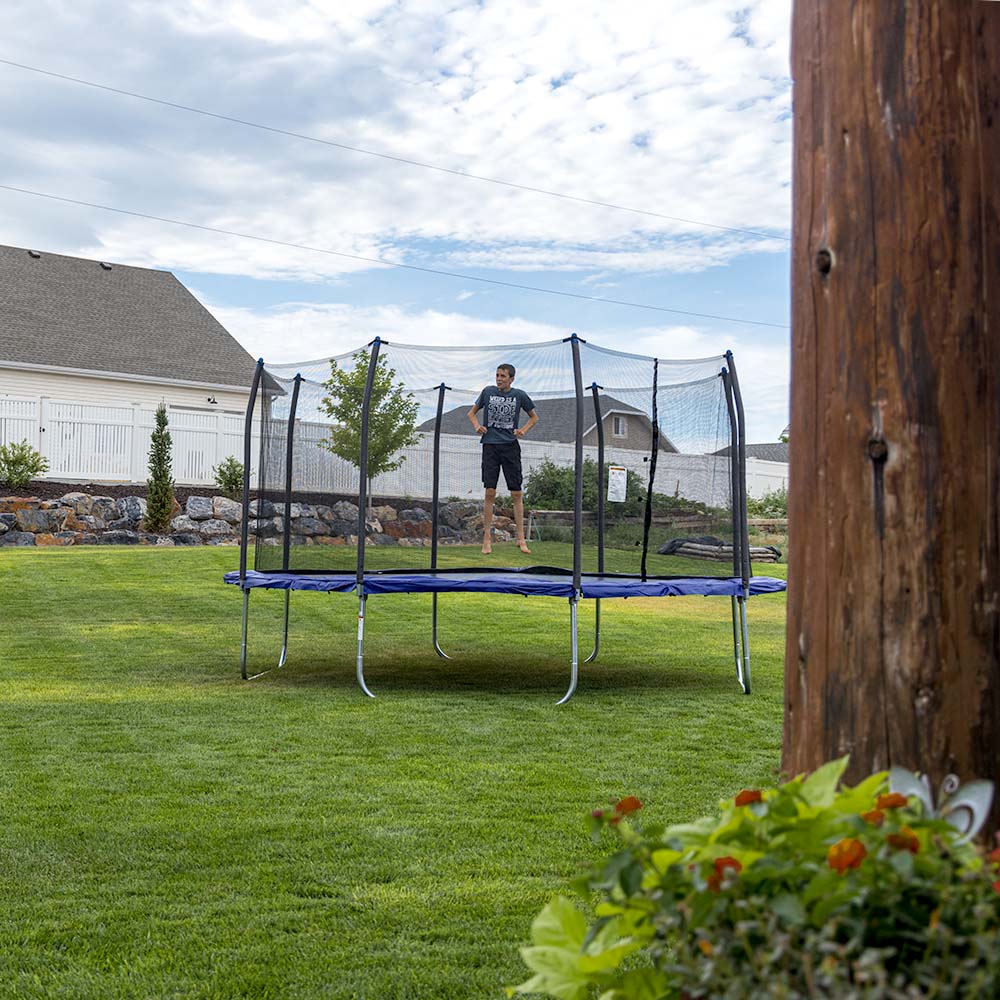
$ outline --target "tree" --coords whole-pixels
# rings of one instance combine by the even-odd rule
[[[401,449],[416,442],[417,436],[415,432],[418,404],[401,382],[395,382],[396,371],[389,367],[385,355],[377,360],[369,407],[368,464],[368,496],[371,503],[371,481],[378,475],[396,470],[405,462],[405,455],[396,457]],[[352,356],[353,368],[342,367],[331,360],[331,376],[324,384],[328,394],[321,400],[321,407],[332,422],[329,437],[321,442],[322,446],[360,469],[362,412],[364,395],[369,365],[369,354],[362,350]]]
[[[172,446],[171,436],[168,430],[168,418],[165,404],[161,402],[155,412],[155,428],[152,434],[149,456],[149,477],[147,481],[147,510],[145,520],[147,530],[154,532],[162,532],[167,530],[173,513],[174,501],[171,452]]]
[[[796,0],[793,18],[793,76],[795,83],[790,542],[783,768],[789,773],[812,769],[826,759],[851,753],[851,778],[895,764],[928,773],[935,787],[949,771],[963,779],[1000,777],[1000,357],[1000,3],[956,3],[951,0],[859,0],[849,5]]]

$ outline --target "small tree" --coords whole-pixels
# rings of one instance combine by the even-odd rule
[[[389,367],[385,357],[378,357],[369,408],[368,462],[368,497],[371,504],[371,481],[380,474],[397,470],[405,460],[405,456],[396,457],[400,449],[417,442],[415,431],[418,403],[400,382],[395,382],[396,371]],[[322,446],[360,469],[362,409],[370,358],[366,351],[358,351],[352,356],[353,368],[341,367],[331,360],[331,376],[324,384],[328,394],[321,401],[322,408],[333,424],[329,436],[321,442]]]
[[[174,499],[171,460],[171,435],[167,429],[168,419],[165,404],[161,403],[157,408],[155,415],[156,425],[151,437],[151,445],[149,455],[149,478],[147,482],[147,511],[145,519],[147,530],[154,532],[164,532],[169,525],[173,511]]]
[[[35,478],[49,469],[48,460],[32,447],[26,439],[18,443],[11,443],[7,445],[0,445],[0,483],[5,483],[9,488],[18,489],[24,487]]]
[[[222,495],[232,500],[238,500],[242,494],[244,474],[244,466],[235,456],[230,455],[212,470],[215,483]]]

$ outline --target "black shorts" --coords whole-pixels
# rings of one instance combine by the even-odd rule
[[[522,491],[522,471],[520,446],[518,441],[506,444],[482,444],[482,479],[484,487],[491,489],[497,488],[501,467],[509,491],[513,492]]]

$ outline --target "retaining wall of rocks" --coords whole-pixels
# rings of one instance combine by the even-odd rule
[[[0,546],[56,546],[96,544],[173,546],[180,545],[239,545],[243,505],[222,496],[190,496],[182,507],[177,504],[167,533],[152,533],[145,529],[146,499],[135,496],[117,498],[73,492],[51,501],[30,497],[0,497]],[[346,500],[330,505],[292,503],[289,509],[291,544],[357,545],[358,506]],[[376,506],[366,521],[366,545],[430,546],[433,516],[427,508],[412,503],[407,507]],[[482,502],[453,501],[439,506],[438,544],[474,544],[482,538]],[[285,528],[285,504],[256,499],[250,503],[250,538],[268,545],[281,545]],[[494,516],[493,536],[496,541],[509,541],[513,536],[513,523],[508,517]]]

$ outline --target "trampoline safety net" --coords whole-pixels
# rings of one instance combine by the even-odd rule
[[[347,355],[299,364],[258,365],[257,392],[248,413],[250,507],[245,529],[254,551],[254,570],[324,573],[353,572],[359,563],[358,542],[362,538],[364,571],[543,566],[579,572],[649,576],[750,576],[745,519],[745,474],[739,453],[743,411],[731,354],[696,360],[663,360],[605,349],[572,336],[560,341],[504,347],[425,347],[377,341]],[[539,420],[519,442],[523,497],[523,524],[531,554],[519,551],[515,504],[503,470],[499,477],[491,534],[492,555],[483,555],[483,444],[468,415],[503,364],[515,366],[514,389],[525,393]],[[523,405],[517,423],[522,428],[530,416]]]

